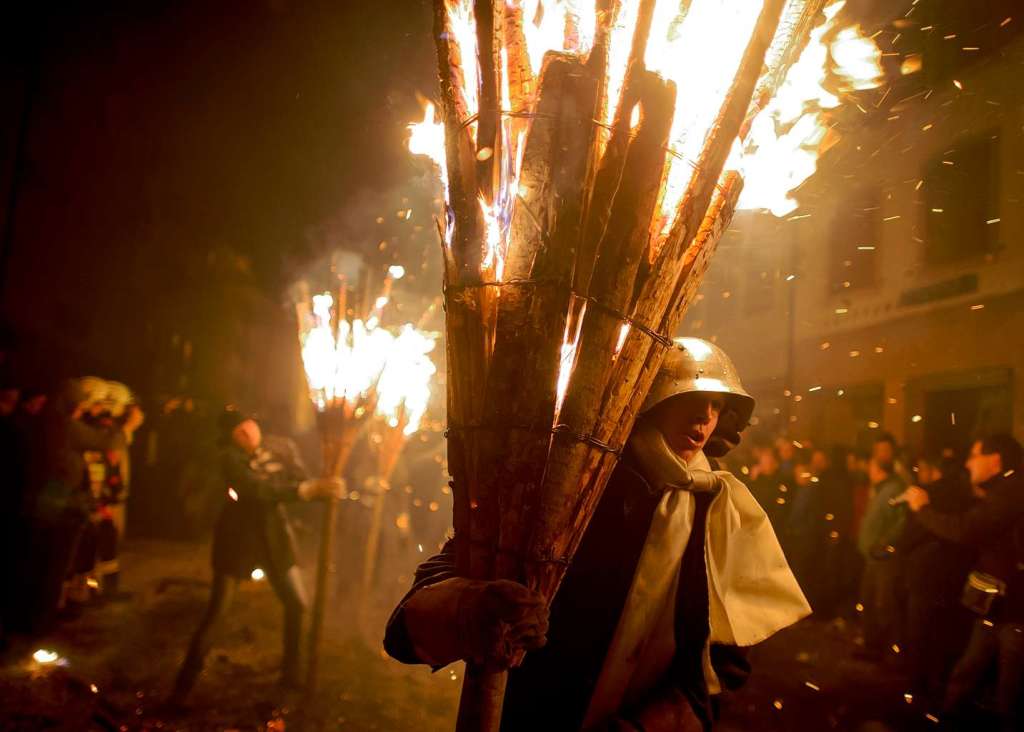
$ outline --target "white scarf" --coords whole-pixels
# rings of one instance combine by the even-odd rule
[[[638,423],[628,444],[643,474],[655,489],[665,491],[656,509],[622,613],[593,694],[584,727],[588,727],[617,713],[623,706],[635,702],[667,672],[675,652],[675,602],[681,562],[693,525],[695,502],[693,494],[673,487],[682,483],[685,469],[711,470],[703,451],[686,464],[670,450],[661,433],[652,424]],[[744,646],[754,645],[812,612],[790,569],[766,514],[743,483],[726,471],[715,471],[724,483],[709,505],[706,524],[705,555],[708,583],[710,634],[702,655],[705,677],[711,694],[721,690],[710,662],[710,643]]]

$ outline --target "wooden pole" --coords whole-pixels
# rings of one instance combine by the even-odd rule
[[[491,671],[468,661],[465,667],[465,675],[460,700],[456,725],[457,732],[466,731],[497,732],[500,726],[507,676],[507,671]]]
[[[377,474],[378,482],[378,493],[375,500],[365,550],[360,603],[364,614],[368,608],[370,593],[376,568],[383,518],[383,509],[386,496],[390,488],[390,481],[399,457],[406,442],[404,430],[408,423],[403,406],[401,415],[396,426],[385,426],[379,453]]]
[[[317,569],[315,594],[311,620],[306,680],[306,693],[310,696],[315,693],[316,687],[323,622],[328,597],[330,593],[329,572],[337,521],[338,507],[338,499],[330,498],[325,507],[322,524]],[[360,422],[353,424],[345,424],[339,435],[330,436],[326,426],[322,425],[322,442],[325,477],[340,477],[347,463],[356,439]]]

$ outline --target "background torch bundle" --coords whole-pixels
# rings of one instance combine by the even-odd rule
[[[413,130],[410,148],[436,160],[445,189],[442,237],[447,330],[449,461],[454,483],[457,562],[461,573],[474,578],[512,578],[552,599],[632,427],[637,412],[736,205],[743,181],[738,169],[743,140],[796,59],[822,7],[815,0],[565,0],[560,2],[436,0],[434,16],[440,78],[440,124],[428,118]],[[476,671],[468,683],[483,682],[500,699],[501,679]]]
[[[345,305],[347,291],[343,280],[336,297],[328,292],[302,299],[295,305],[301,350],[311,400],[317,412],[322,451],[322,470],[327,477],[342,477],[356,441],[365,430],[373,430],[379,444],[377,456],[377,496],[364,559],[363,602],[374,571],[382,517],[383,495],[407,438],[418,430],[430,398],[430,381],[436,369],[428,354],[433,350],[437,337],[406,323],[397,333],[380,326],[380,312],[388,303],[392,279],[389,275],[369,317],[348,319]],[[324,514],[309,646],[307,689],[312,692],[316,685],[320,641],[328,595],[328,577],[337,512],[336,501],[330,501]]]

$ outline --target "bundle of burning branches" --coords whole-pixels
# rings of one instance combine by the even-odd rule
[[[482,579],[511,578],[552,599],[627,439],[640,406],[737,204],[743,177],[735,168],[743,138],[785,77],[819,15],[822,3],[814,0],[510,0],[435,0],[434,29],[438,54],[441,123],[416,126],[409,148],[432,156],[440,169],[446,197],[441,224],[447,330],[449,461],[454,486],[457,565],[465,576]],[[483,685],[463,694],[459,728],[495,729],[501,704],[475,702],[468,696],[501,698],[503,676],[471,668],[466,683]]]
[[[322,450],[322,470],[326,477],[342,477],[358,437],[371,428],[379,440],[378,461],[378,482],[382,494],[408,436],[417,430],[430,398],[429,381],[436,369],[427,355],[436,343],[436,335],[425,333],[407,323],[396,335],[380,325],[380,310],[387,304],[392,280],[390,274],[370,316],[349,320],[347,316],[345,283],[335,294],[325,292],[297,304],[298,327],[303,362],[311,399],[317,411]],[[328,578],[337,514],[337,501],[331,500],[324,513],[309,645],[307,690],[315,690],[321,631],[328,593]],[[367,547],[367,572],[372,572],[372,556],[376,551],[376,537],[372,531]],[[384,495],[378,495],[374,516],[379,535],[380,509]]]

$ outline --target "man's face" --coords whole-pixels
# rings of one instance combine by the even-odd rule
[[[965,464],[970,476],[972,485],[978,486],[999,474],[1003,471],[1001,458],[998,453],[986,454],[982,452],[982,441],[976,441],[973,445]]]
[[[259,425],[255,420],[247,419],[236,426],[232,432],[232,438],[235,443],[246,452],[251,453],[255,451],[259,446],[261,442],[261,431]]]
[[[818,476],[829,468],[829,460],[827,454],[821,450],[815,450],[812,454],[810,465],[811,472]]]
[[[724,398],[720,394],[705,392],[692,392],[673,397],[658,404],[651,412],[651,419],[664,437],[670,449],[683,460],[689,461],[702,449],[717,426],[719,416],[724,405]]]
[[[792,441],[786,438],[778,438],[776,441],[776,449],[780,459],[784,461],[791,461],[795,455],[795,447],[792,443]]]
[[[891,443],[886,440],[885,440],[874,443],[872,457],[882,462],[889,463],[893,462],[895,456],[892,443]]]

